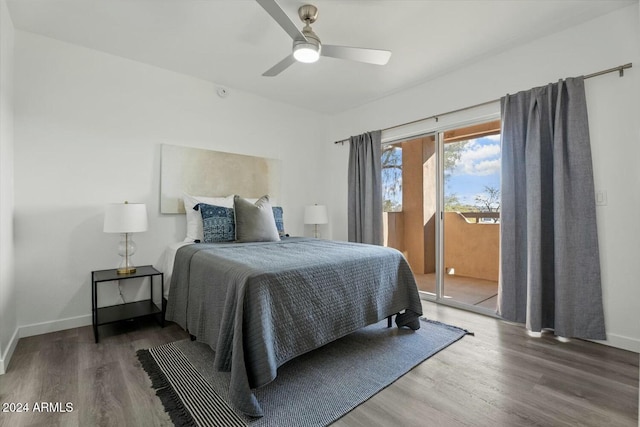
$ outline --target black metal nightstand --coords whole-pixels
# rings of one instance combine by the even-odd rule
[[[131,274],[118,274],[116,269],[92,271],[92,318],[95,343],[99,342],[98,326],[123,320],[127,320],[152,315],[159,315],[159,323],[164,328],[164,274],[150,265],[146,266],[136,267],[136,272]],[[99,308],[97,298],[97,284],[103,282],[127,280],[137,278],[143,278],[150,277],[150,299]],[[159,276],[161,285],[160,306],[156,305],[153,300],[154,278]]]

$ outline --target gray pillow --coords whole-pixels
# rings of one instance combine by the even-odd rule
[[[275,222],[272,208],[267,194],[257,200],[254,204],[238,196],[234,197],[235,220],[236,226],[236,242],[245,242],[279,241],[280,237]]]

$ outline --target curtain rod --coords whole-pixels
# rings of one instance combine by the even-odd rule
[[[427,117],[392,126],[382,129],[382,131],[386,131],[424,121],[431,119],[435,119],[437,123],[439,117],[442,116],[460,112],[479,107],[500,101],[500,98],[466,107]],[[619,77],[623,77],[625,68],[626,69],[632,68],[632,62],[619,66],[600,71],[586,75],[582,78],[587,79],[618,71],[619,73]],[[344,144],[345,142],[349,142],[349,138],[337,141],[333,144]]]

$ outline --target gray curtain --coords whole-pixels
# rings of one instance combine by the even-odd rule
[[[381,132],[380,130],[350,137],[350,150],[348,172],[348,240],[353,242],[383,245],[382,203],[381,148]]]
[[[556,335],[589,339],[606,339],[603,311],[592,164],[583,78],[578,77],[504,97],[501,101],[502,124],[501,251],[498,303],[498,314],[508,320],[523,323],[534,333],[543,329],[554,329]]]

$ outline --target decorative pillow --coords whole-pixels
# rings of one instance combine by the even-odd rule
[[[276,199],[272,199],[270,196],[269,201],[272,206],[273,211],[277,229],[280,236],[281,237],[285,236],[285,230],[283,218],[283,208],[277,205]],[[255,198],[245,198],[245,200],[249,202],[254,204],[259,199]]]
[[[238,196],[234,197],[235,218],[236,228],[236,241],[243,242],[278,241],[280,240],[274,217],[274,213],[267,194],[257,200],[254,204]]]
[[[278,206],[273,206],[272,208],[275,222],[278,233],[280,237],[286,236],[285,235],[285,230],[283,216],[283,208]]]
[[[229,208],[233,208],[233,195],[225,197],[214,197],[194,196],[184,193],[183,198],[186,215],[187,227],[185,242],[193,242],[197,240],[204,241],[202,218],[200,212],[193,209],[197,204],[202,203]]]
[[[235,233],[234,210],[235,209],[201,203],[192,208],[195,210],[199,210],[202,218],[203,232],[203,239],[204,243],[209,243],[226,242],[235,240]]]

